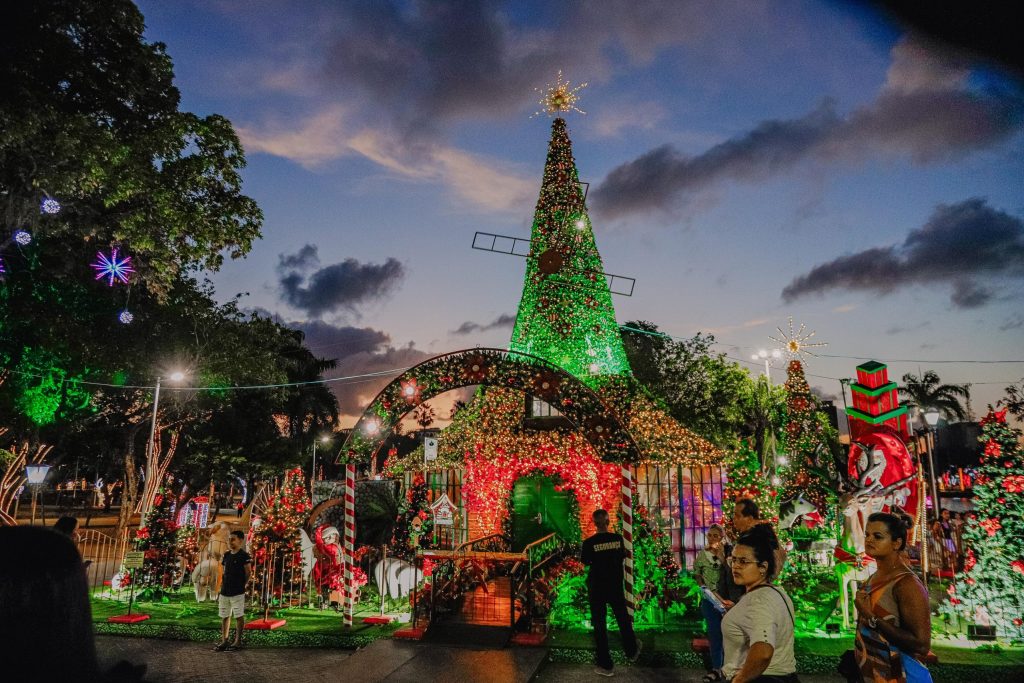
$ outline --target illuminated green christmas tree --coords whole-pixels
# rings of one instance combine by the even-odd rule
[[[531,246],[523,292],[510,346],[511,350],[532,354],[549,360],[590,385],[595,386],[602,375],[632,375],[620,336],[600,254],[597,249],[564,118],[556,118],[553,122],[544,174],[531,232]]]

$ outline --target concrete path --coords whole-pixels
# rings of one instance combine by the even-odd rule
[[[96,636],[97,649],[105,668],[122,659],[148,666],[146,680],[150,683],[308,683],[347,681],[372,682],[421,683],[425,681],[480,682],[492,683],[567,682],[602,680],[595,676],[593,665],[546,663],[546,649],[513,647],[497,650],[479,650],[381,639],[358,651],[318,649],[253,648],[235,652],[216,653],[212,649],[214,644],[111,636]],[[614,679],[632,682],[687,683],[700,681],[703,671],[666,668],[619,666]],[[830,683],[842,681],[838,676],[801,676],[802,683]]]

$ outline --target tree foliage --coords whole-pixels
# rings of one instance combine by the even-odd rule
[[[970,396],[968,388],[964,385],[948,384],[942,384],[940,378],[934,371],[928,370],[920,377],[911,373],[906,373],[903,377],[904,386],[899,387],[899,393],[904,404],[909,408],[918,408],[923,411],[935,409],[948,419],[967,420],[968,414],[960,399],[969,400]]]

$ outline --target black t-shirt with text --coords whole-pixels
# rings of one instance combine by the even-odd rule
[[[619,534],[607,532],[599,532],[588,538],[582,543],[581,558],[583,564],[589,567],[587,581],[589,586],[610,589],[617,588],[621,589],[624,575],[623,566],[625,555],[624,538]]]
[[[246,580],[245,571],[245,565],[251,563],[251,557],[244,549],[237,552],[227,551],[222,558],[223,571],[223,579],[220,594],[226,597],[233,597],[244,593]]]

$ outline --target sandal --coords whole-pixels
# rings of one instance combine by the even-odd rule
[[[721,670],[715,669],[706,674],[702,679],[702,683],[716,683],[720,682],[725,681],[725,677]]]

